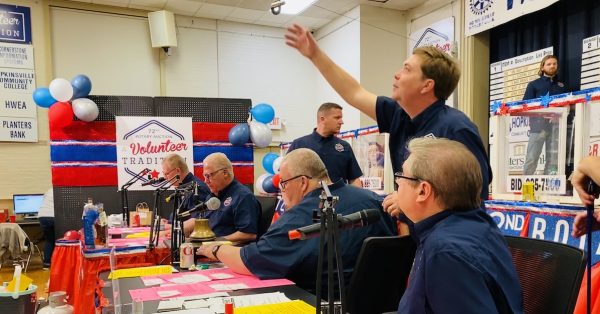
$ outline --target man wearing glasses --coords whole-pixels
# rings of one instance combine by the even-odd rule
[[[252,192],[245,186],[235,180],[232,165],[230,161],[224,153],[214,153],[207,156],[203,162],[203,173],[205,181],[211,192],[222,202],[218,210],[204,212],[202,216],[209,219],[209,225],[217,237],[223,237],[230,241],[238,243],[244,243],[256,240],[258,231],[258,226],[261,215],[261,205]]]
[[[198,254],[216,258],[236,272],[243,274],[252,274],[262,279],[286,278],[296,283],[299,287],[311,291],[315,291],[316,273],[319,251],[319,237],[301,241],[289,239],[288,232],[313,223],[313,210],[318,209],[322,190],[320,181],[328,182],[332,195],[339,196],[339,201],[334,205],[337,214],[346,215],[366,209],[375,208],[381,211],[381,219],[376,223],[365,227],[340,231],[340,239],[345,278],[348,283],[364,239],[370,236],[386,236],[393,235],[393,227],[390,216],[383,214],[381,203],[373,192],[349,185],[341,180],[331,184],[324,164],[315,152],[306,148],[299,148],[287,154],[280,166],[280,188],[287,210],[259,240],[244,247],[204,245],[199,248]],[[328,280],[323,280],[325,296]]]
[[[395,174],[398,191],[396,195],[396,204],[410,220],[411,236],[417,240],[417,249],[407,288],[399,304],[398,313],[523,313],[521,291],[519,280],[504,238],[493,219],[481,207],[480,195],[482,179],[479,163],[473,154],[461,143],[446,139],[418,138],[410,141],[408,145],[409,156],[403,165],[403,171]]]
[[[173,182],[173,186],[176,187],[194,182],[198,185],[198,194],[190,193],[181,200],[181,210],[187,210],[191,209],[201,201],[205,201],[210,193],[208,186],[191,172],[190,172],[186,162],[179,154],[170,154],[163,159],[162,164],[162,169],[163,175],[167,182]],[[188,219],[191,218],[198,218],[198,213],[194,213],[183,222],[184,233],[187,237],[193,231],[194,227],[195,219]],[[175,176],[179,176],[179,179],[175,180]],[[167,229],[171,227],[168,225]]]

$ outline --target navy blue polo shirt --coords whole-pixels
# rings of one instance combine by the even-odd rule
[[[547,76],[542,75],[537,79],[529,82],[526,88],[523,100],[538,98],[547,95],[555,95],[569,92],[567,86],[562,82],[560,82],[554,78],[547,77]],[[543,130],[552,130],[552,125],[549,120],[542,117],[530,117],[529,119],[530,133],[539,133]]]
[[[407,288],[399,304],[398,313],[523,313],[521,286],[505,240],[492,218],[481,209],[476,209],[464,212],[444,211],[415,224],[411,234],[417,241],[418,245]]]
[[[351,146],[345,141],[340,139],[334,135],[327,137],[323,137],[314,129],[312,134],[299,138],[293,141],[288,150],[290,152],[298,148],[307,148],[313,150],[319,155],[326,167],[329,176],[333,183],[342,178],[346,183],[362,176],[363,174],[359,166]]]
[[[289,240],[287,231],[313,224],[313,210],[318,208],[322,189],[316,189],[307,194],[297,205],[287,210],[269,229],[257,242],[244,246],[240,252],[241,258],[245,266],[255,275],[262,279],[286,278],[294,282],[302,288],[311,291],[315,290],[317,264],[319,252],[319,237],[301,241],[297,240]],[[389,216],[383,212],[380,201],[375,193],[346,184],[341,179],[329,186],[331,193],[340,197],[335,207],[337,214],[346,215],[365,209],[374,208],[381,210],[381,219],[375,224],[364,227],[340,231],[342,257],[347,286],[364,239],[370,236],[386,236],[395,234],[393,224]],[[327,285],[326,274],[323,276],[323,288],[326,294]],[[325,265],[324,274],[328,270]]]
[[[407,143],[413,138],[423,137],[448,138],[462,143],[474,154],[480,164],[483,182],[481,194],[482,201],[488,199],[488,187],[492,174],[487,155],[477,128],[464,113],[456,109],[446,106],[444,100],[438,100],[412,119],[406,113],[395,100],[382,96],[378,96],[376,104],[376,113],[378,126],[381,133],[385,132],[390,134],[389,144],[393,170],[395,172],[401,171],[403,163],[408,157]]]
[[[219,209],[212,211],[206,211],[202,216],[209,219],[209,225],[217,237],[222,236],[226,236],[238,231],[251,234],[257,234],[259,221],[261,216],[261,205],[252,192],[245,186],[234,179],[230,184],[220,191],[217,197],[221,202]]]

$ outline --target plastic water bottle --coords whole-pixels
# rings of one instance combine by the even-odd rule
[[[84,237],[84,243],[86,248],[95,249],[94,236],[94,224],[98,218],[99,214],[96,207],[93,203],[91,198],[88,198],[88,202],[84,206],[82,221],[83,225]]]

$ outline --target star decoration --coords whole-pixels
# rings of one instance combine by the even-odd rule
[[[500,107],[502,103],[498,100],[494,101],[491,105],[491,111],[494,113],[496,113]]]
[[[500,107],[500,114],[502,115],[506,115],[508,112],[510,108],[510,107],[507,106],[506,103],[502,103]]]
[[[158,178],[158,177],[160,173],[158,171],[154,170],[151,172],[150,173],[151,177],[154,179]]]
[[[585,97],[586,102],[590,102],[592,99],[592,95],[590,94],[586,94]]]
[[[549,91],[547,94],[540,97],[541,102],[541,106],[545,108],[547,108],[548,107],[550,102],[552,101],[552,97],[549,96]]]

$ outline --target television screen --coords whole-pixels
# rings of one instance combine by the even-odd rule
[[[42,204],[43,198],[43,194],[13,194],[13,200],[14,210],[15,214],[37,214]]]

